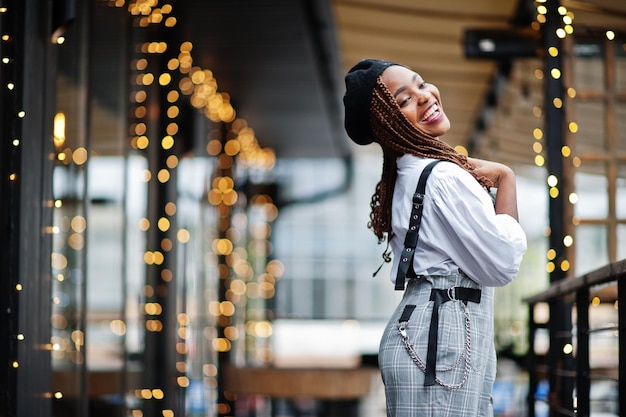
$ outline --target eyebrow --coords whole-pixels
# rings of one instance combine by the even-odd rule
[[[406,86],[400,86],[395,92],[393,96],[395,98],[407,88]],[[418,74],[416,73],[415,72],[412,78],[412,83],[414,83],[417,78]]]

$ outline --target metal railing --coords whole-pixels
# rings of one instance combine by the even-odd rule
[[[621,330],[626,326],[626,309],[620,309],[622,305],[626,306],[626,259],[610,264],[576,278],[566,279],[553,283],[544,291],[525,300],[529,306],[529,347],[528,358],[529,388],[527,400],[529,417],[538,415],[583,417],[602,412],[617,416],[622,415],[621,410],[626,412],[626,338]],[[617,364],[607,367],[593,367],[590,361],[594,349],[590,349],[590,337],[600,335],[617,337]],[[590,393],[592,384],[603,381],[617,386],[617,391],[611,399],[613,409],[594,410]],[[607,322],[590,326],[590,310],[601,303],[612,303],[617,311],[617,323]],[[539,329],[547,329],[549,351],[545,356],[535,350]],[[537,313],[539,305],[548,305],[550,316],[544,323]],[[549,391],[544,399],[538,394],[538,390],[547,380]],[[602,356],[602,352],[596,352],[596,358]]]

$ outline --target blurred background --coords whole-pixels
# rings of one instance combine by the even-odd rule
[[[626,257],[626,168],[626,2],[610,0],[438,0],[227,0],[1,0],[0,4],[1,56],[2,175],[1,306],[5,313],[0,354],[4,359],[0,416],[234,416],[259,417],[386,416],[376,356],[381,332],[401,296],[389,282],[389,263],[374,277],[385,249],[367,227],[370,200],[382,169],[382,154],[376,144],[360,148],[349,141],[343,129],[343,75],[359,59],[374,57],[406,64],[438,87],[453,129],[442,139],[464,154],[504,162],[517,173],[520,222],[528,236],[528,250],[516,281],[496,291],[495,325],[499,364],[493,404],[497,416],[562,415],[550,409],[549,393],[561,389],[550,378],[553,327],[543,328],[555,306],[524,301],[560,281],[582,276]],[[610,330],[592,337],[590,366],[603,376],[591,384],[591,416],[618,416],[619,347],[617,285],[605,285],[591,300],[591,326]],[[568,331],[576,335],[576,317],[570,304],[561,305]],[[572,412],[577,408],[575,387],[564,391]],[[561,355],[576,357],[571,337]]]

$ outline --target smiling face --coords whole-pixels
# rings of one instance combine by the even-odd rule
[[[420,75],[403,66],[394,65],[387,68],[382,74],[382,80],[393,96],[401,111],[411,124],[420,130],[434,137],[438,137],[446,133],[450,128],[450,122],[443,110],[439,91],[434,85],[425,82]]]

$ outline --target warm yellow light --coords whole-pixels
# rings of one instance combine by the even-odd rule
[[[164,137],[161,142],[161,145],[164,150],[168,150],[172,148],[174,145],[174,139],[172,136],[168,135]]]
[[[176,204],[172,202],[167,202],[164,208],[164,209],[166,213],[168,216],[172,216],[176,213],[177,209],[177,208]]]
[[[220,352],[225,352],[229,351],[231,347],[231,343],[228,339],[224,338],[217,338],[212,340],[212,345],[215,351]]]
[[[551,71],[551,76],[555,79],[559,79],[561,76],[561,71],[557,68],[552,68]]]
[[[72,159],[75,164],[78,165],[82,165],[86,163],[88,156],[87,150],[84,147],[80,147],[76,149],[72,155]]]
[[[168,168],[173,169],[178,165],[178,157],[174,155],[170,155],[166,160],[166,164]]]
[[[177,238],[179,242],[183,243],[187,243],[188,242],[190,238],[190,234],[188,230],[186,229],[180,229],[177,234]]]
[[[571,148],[568,146],[563,146],[561,150],[563,157],[567,158],[568,157],[571,155]]]
[[[220,313],[225,316],[230,316],[234,315],[235,311],[235,307],[233,303],[229,301],[224,301],[219,304]]]
[[[53,139],[55,147],[59,148],[64,145],[66,139],[65,134],[66,121],[64,113],[57,113],[54,118],[53,135]]]
[[[159,400],[164,398],[164,392],[160,389],[153,389],[152,391],[152,395],[155,399]]]
[[[178,69],[180,63],[178,59],[174,58],[173,58],[169,60],[167,66],[170,71],[174,71],[174,70]]]
[[[177,134],[179,129],[178,124],[174,122],[170,123],[169,123],[166,129],[166,131],[168,134],[168,135],[172,136]]]
[[[163,327],[162,321],[158,320],[146,320],[145,326],[148,331],[154,332],[158,332],[162,331]]]
[[[162,169],[158,171],[157,176],[158,181],[162,183],[166,183],[170,178],[170,174],[169,170],[165,169]]]
[[[615,38],[615,34],[612,30],[608,30],[606,33],[606,36],[608,40],[614,40]]]
[[[149,144],[149,140],[147,136],[146,136],[143,135],[138,137],[136,143],[137,149],[145,149],[147,148]]]
[[[126,325],[124,321],[122,320],[112,320],[110,324],[110,329],[112,333],[118,336],[122,336],[126,334]]]
[[[150,225],[150,221],[146,218],[143,218],[139,220],[138,225],[139,229],[145,232],[146,231],[149,229]]]
[[[544,166],[545,162],[545,160],[543,156],[541,155],[536,155],[534,159],[535,165],[540,167]]]
[[[193,46],[191,42],[187,41],[181,44],[180,49],[181,52],[191,52],[191,51],[193,48]]]
[[[167,116],[170,118],[174,118],[178,116],[179,112],[179,108],[176,106],[170,106],[167,111]]]
[[[552,46],[548,48],[548,52],[550,55],[550,56],[554,57],[558,56],[559,50],[558,52],[558,48]]]
[[[140,80],[141,80],[140,84],[143,85],[147,86],[151,85],[154,81],[155,78],[153,74],[149,73],[146,73],[146,74],[139,76],[141,77]]]
[[[146,92],[142,90],[143,91],[139,91],[134,94],[134,99],[137,103],[141,103],[144,102],[147,97],[147,93]]]
[[[563,238],[563,242],[565,247],[570,247],[573,245],[574,241],[573,237],[571,235],[567,235]]]
[[[538,118],[542,116],[542,111],[541,107],[537,106],[533,106],[532,112],[534,116]]]
[[[566,37],[566,33],[564,29],[562,28],[558,28],[556,31],[557,38],[558,37],[562,39]]]
[[[554,187],[553,187],[549,189],[549,194],[551,198],[557,198],[559,194],[559,192],[558,188]]]
[[[135,118],[141,119],[141,118],[145,117],[147,113],[147,109],[145,106],[141,105],[142,106],[137,106],[134,111]]]
[[[461,145],[458,145],[454,147],[456,151],[460,154],[464,155],[465,156],[469,156],[467,148]]]
[[[185,388],[189,386],[189,380],[187,377],[183,376],[179,376],[178,378],[177,376],[177,382],[179,386]],[[165,417],[165,413],[164,416]],[[173,416],[173,413],[172,414]]]
[[[179,95],[178,91],[174,90],[172,90],[168,92],[167,97],[168,102],[173,103],[175,102],[179,99]]]
[[[532,148],[533,146],[533,151],[536,153],[541,153],[542,151],[542,144],[539,142],[534,142]]]
[[[555,187],[558,183],[558,178],[554,175],[549,175],[547,179],[547,184],[551,187]]]
[[[217,155],[221,152],[222,148],[221,142],[216,139],[212,139],[207,145],[207,153],[212,156],[216,156]]]
[[[170,221],[166,218],[165,217],[161,217],[158,221],[158,228],[163,232],[169,230],[170,226]]]
[[[168,73],[164,73],[160,75],[159,79],[159,83],[161,86],[165,86],[169,84],[170,83],[172,78],[170,74]]]
[[[543,138],[543,131],[539,128],[535,128],[533,131],[533,135],[535,139],[539,140]]]
[[[234,156],[238,154],[241,148],[239,140],[233,139],[227,142],[224,147],[224,151],[227,155],[232,156]]]
[[[71,219],[70,225],[72,229],[73,230],[78,233],[83,233],[86,229],[87,226],[85,217],[81,216],[76,216]]]
[[[568,125],[569,130],[573,133],[577,133],[578,130],[578,126],[576,122],[570,122]]]
[[[557,97],[553,99],[553,104],[555,108],[561,108],[563,104],[562,99]]]

